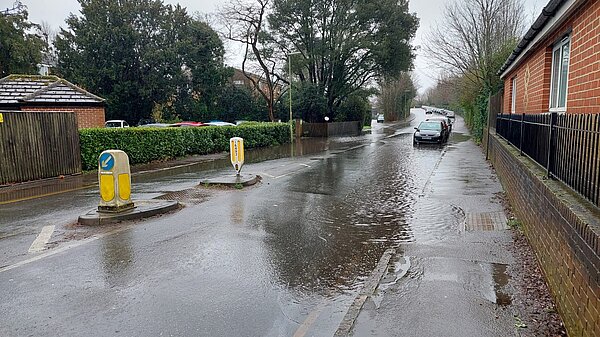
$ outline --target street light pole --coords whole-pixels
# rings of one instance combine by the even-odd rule
[[[300,54],[300,52],[294,52],[288,54],[288,59],[289,81],[289,112],[290,134],[290,140],[293,144],[294,139],[293,134],[293,124],[292,103],[292,79],[291,60],[291,56],[294,55]]]

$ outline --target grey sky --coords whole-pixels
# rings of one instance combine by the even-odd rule
[[[28,8],[30,21],[39,23],[44,21],[57,31],[59,26],[64,26],[64,21],[70,13],[79,14],[79,3],[75,0],[21,0]],[[411,0],[410,5],[410,12],[416,12],[420,20],[420,26],[413,44],[421,45],[425,34],[435,22],[441,20],[444,7],[448,0]],[[433,85],[440,71],[434,68],[420,50],[415,63],[415,70],[422,92]],[[187,8],[190,13],[198,12],[207,13],[215,12],[221,5],[227,2],[227,0],[162,0],[166,3],[178,3]],[[537,17],[548,0],[525,0],[527,14],[531,17]],[[240,52],[239,48],[228,46],[227,51],[226,62],[232,66],[240,66],[241,60],[238,56]],[[11,7],[15,0],[0,0],[0,9]]]

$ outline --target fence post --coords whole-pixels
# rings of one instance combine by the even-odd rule
[[[525,113],[522,113],[521,118],[520,131],[520,135],[519,146],[520,154],[522,157],[523,153],[522,146],[523,142],[523,138],[524,124]]]
[[[490,139],[491,119],[492,114],[491,103],[492,95],[490,91],[488,98],[488,103],[487,108],[488,112],[487,129],[486,149],[486,160],[489,160],[489,153]]]
[[[552,140],[553,140],[554,127],[556,123],[556,119],[557,113],[555,112],[551,112],[550,115],[549,132],[548,141],[547,168],[547,176],[549,179],[552,178],[553,164],[552,160],[554,156],[552,155],[554,151],[553,145],[554,145]]]
[[[509,144],[512,144],[511,140],[512,134],[512,113],[509,113],[508,116],[509,120],[508,121],[508,127],[507,140]]]

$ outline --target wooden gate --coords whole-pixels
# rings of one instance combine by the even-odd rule
[[[0,185],[65,175],[81,173],[81,163],[79,137],[76,116],[74,112],[46,112],[0,111],[3,117],[3,121],[0,125]]]

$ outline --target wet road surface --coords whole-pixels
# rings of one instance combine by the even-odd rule
[[[500,190],[478,148],[464,136],[465,130],[459,119],[449,145],[412,147],[412,127],[402,128],[378,125],[371,136],[308,141],[295,145],[296,156],[289,158],[289,148],[255,151],[255,162],[244,167],[244,172],[263,176],[261,184],[238,191],[196,186],[201,178],[222,174],[227,162],[222,158],[211,162],[209,167],[190,166],[176,174],[160,173],[140,176],[134,184],[134,200],[158,197],[179,199],[185,206],[180,211],[141,221],[98,228],[82,228],[73,224],[77,216],[95,206],[98,191],[88,188],[44,198],[0,205],[0,335],[15,336],[61,335],[66,336],[332,336],[383,253],[390,248],[397,250],[376,294],[370,297],[355,323],[353,334],[383,336],[506,336],[513,324],[510,310],[501,309],[510,303],[506,266],[512,259],[501,249],[508,236],[501,231],[487,232],[466,231],[466,215],[502,210],[492,196]],[[42,226],[57,226],[47,250],[33,254],[26,252]],[[415,110],[416,122],[424,118],[422,110]],[[444,326],[449,318],[456,320]]]

